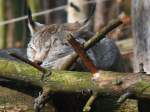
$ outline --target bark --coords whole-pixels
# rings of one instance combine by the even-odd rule
[[[6,83],[7,81],[9,84],[12,80],[12,86],[11,84],[10,87],[13,86],[13,83],[15,83],[14,88],[17,89],[25,89],[23,88],[18,88],[20,85],[25,84],[24,86],[33,86],[38,87],[50,92],[81,92],[84,90],[88,92],[89,90],[93,91],[97,91],[100,94],[104,94],[110,96],[119,96],[125,93],[126,92],[131,92],[132,94],[131,98],[135,99],[139,98],[144,99],[150,99],[150,76],[139,73],[120,73],[108,71],[99,71],[100,77],[96,82],[91,81],[92,76],[91,73],[86,72],[82,72],[64,71],[52,70],[50,76],[46,77],[45,78],[44,85],[40,80],[40,71],[27,64],[14,62],[15,61],[10,61],[2,59],[0,59],[0,78],[5,80],[7,79]],[[8,85],[5,83],[3,83],[3,87],[4,86]],[[121,81],[120,85],[116,82]]]
[[[150,0],[142,0],[144,1],[138,0],[132,0],[132,12],[133,30],[134,44],[135,48],[134,51],[134,72],[138,72],[140,69],[141,68],[139,66],[142,62],[144,70],[149,74],[150,72],[150,68],[149,70],[150,64],[150,58],[149,54],[150,50],[150,36],[149,38],[150,30],[150,25],[149,27],[150,18],[149,13],[150,15],[149,9],[150,11]],[[149,104],[148,101],[139,100],[139,111],[141,112],[145,112],[150,111],[150,107],[147,105],[146,104],[147,102],[150,106],[150,102]]]
[[[54,19],[53,23],[62,24],[62,23],[66,23],[67,18],[66,20],[67,16],[67,14],[65,10],[61,10],[59,11],[52,12],[54,13]],[[67,0],[63,0],[59,1],[58,0],[54,0],[55,4],[54,6],[57,7],[61,7],[59,6],[66,5],[67,4]]]
[[[149,70],[150,63],[150,59],[149,55],[150,49],[149,50],[150,46],[149,40],[150,42],[149,33],[150,33],[149,28],[150,30],[149,23],[150,19],[149,12],[150,6],[149,8],[150,4],[150,0],[143,0],[145,1],[137,0],[133,0],[132,5],[133,9],[132,7],[132,12],[133,28],[133,33],[135,49],[134,50],[134,71],[137,72],[139,71],[139,64],[142,63],[144,64],[144,68],[147,73],[150,73],[150,68]],[[148,16],[145,16],[146,15]]]

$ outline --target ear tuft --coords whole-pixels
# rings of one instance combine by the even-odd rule
[[[35,31],[35,23],[32,18],[32,14],[31,10],[29,6],[27,6],[27,10],[28,18],[28,27],[30,31],[31,35],[33,35]]]
[[[27,7],[28,13],[28,24],[29,24],[34,28],[35,27],[35,23],[32,18],[32,13],[30,7],[29,6]]]

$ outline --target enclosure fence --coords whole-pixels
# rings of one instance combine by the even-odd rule
[[[68,11],[67,10],[67,8],[70,6],[68,5],[64,5],[54,8],[45,10],[40,12],[34,13],[33,12],[32,16],[35,17],[43,15],[57,11],[64,10]],[[9,24],[16,22],[18,22],[26,19],[29,17],[26,15],[21,17],[20,17],[8,20],[0,22],[0,26],[6,25]],[[94,0],[90,0],[92,1],[87,1],[83,4],[87,5],[85,4],[91,4],[97,2]],[[109,1],[107,0],[102,0],[105,1]]]

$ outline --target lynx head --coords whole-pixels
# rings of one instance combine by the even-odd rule
[[[45,25],[41,27],[41,25],[36,31],[32,32],[34,30],[30,30],[31,32],[32,37],[31,38],[30,42],[28,43],[27,52],[28,59],[38,64],[42,64],[43,61],[48,58],[49,53],[51,53],[51,55],[52,57],[52,54],[55,55],[57,50],[59,50],[59,54],[61,50],[62,49],[66,50],[67,46],[67,42],[64,40],[65,34],[67,32],[63,31],[58,31],[59,29],[58,30],[58,25],[54,25],[56,24],[52,25],[48,25],[50,26]],[[53,54],[54,52],[55,54]]]
[[[29,7],[28,10],[28,27],[30,31],[31,37],[29,44],[28,42],[27,52],[27,56],[29,60],[38,64],[42,64],[42,63],[47,57],[49,52],[54,45],[57,46],[57,43],[58,45],[60,41],[57,41],[58,37],[57,39],[58,36],[54,35],[56,33],[57,29],[57,25],[53,25],[49,26],[41,24],[37,22],[35,22],[33,21],[31,11]]]
[[[32,19],[31,12],[29,8],[28,15],[28,26],[32,37],[31,38],[30,42],[28,43],[27,52],[28,59],[31,60],[31,61],[41,65],[47,66],[47,64],[46,62],[50,63],[59,59],[63,58],[72,52],[73,52],[73,49],[70,47],[65,39],[66,35],[69,33],[75,33],[83,29],[84,24],[77,22],[73,23],[69,23],[58,25],[55,24],[51,25],[44,25],[37,22],[34,22]],[[84,21],[83,23],[85,24]]]

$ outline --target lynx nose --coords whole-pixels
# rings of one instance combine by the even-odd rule
[[[42,61],[36,60],[33,62],[39,65],[43,64],[42,63]]]

